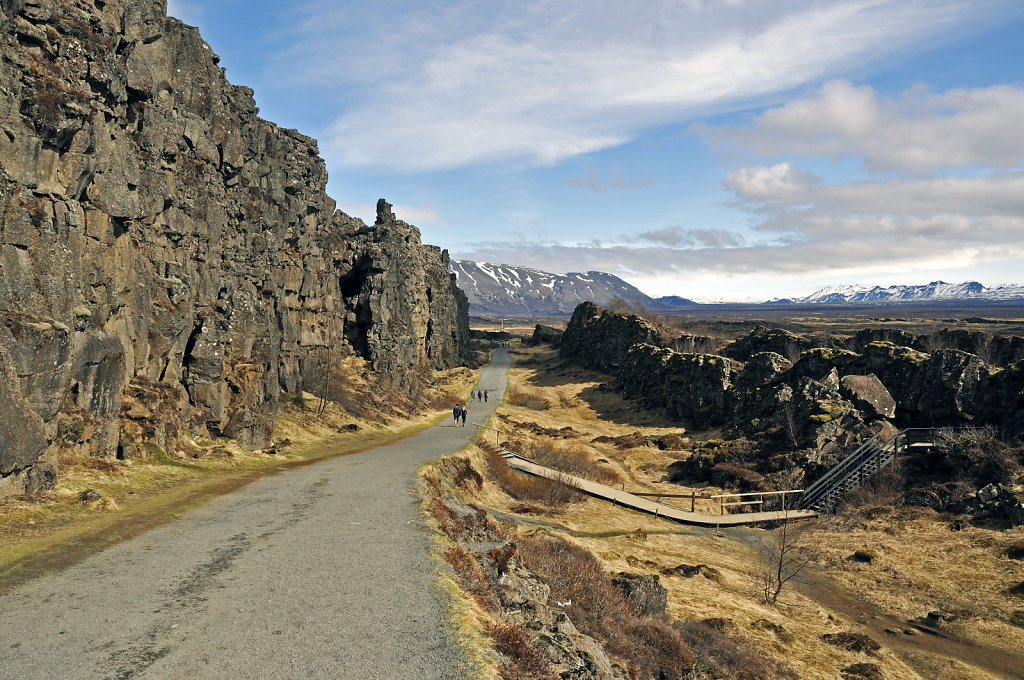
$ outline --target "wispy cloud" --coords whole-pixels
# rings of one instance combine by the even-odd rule
[[[740,234],[722,229],[688,229],[678,226],[673,226],[639,233],[638,239],[671,247],[694,248],[715,248],[736,247],[744,244],[744,238]]]
[[[400,2],[393,14],[364,16],[368,11],[319,0],[302,6],[308,20],[280,61],[281,76],[316,81],[345,108],[321,140],[331,163],[417,171],[512,159],[536,166],[625,143],[647,126],[695,119],[698,114],[729,109],[879,58],[956,25],[977,20],[1008,4],[999,0],[854,0],[826,3],[815,0],[769,0],[721,2],[619,2],[614,0],[574,3],[526,0],[512,4],[465,2],[446,3],[443,8]]]
[[[650,185],[652,180],[649,176],[636,179],[627,179],[622,176],[620,171],[616,168],[607,179],[599,173],[593,173],[567,179],[566,183],[571,186],[599,193],[606,193],[611,191],[637,188]]]

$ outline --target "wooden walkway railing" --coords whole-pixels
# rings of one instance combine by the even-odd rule
[[[795,508],[777,511],[725,514],[725,508],[734,505],[746,505],[757,504],[757,500],[732,503],[725,503],[720,500],[720,514],[711,514],[691,511],[650,500],[646,497],[655,494],[629,492],[551,469],[509,451],[497,448],[487,442],[478,442],[481,447],[503,456],[510,467],[522,472],[567,484],[588,495],[610,501],[615,504],[651,514],[655,516],[688,524],[704,526],[734,526],[793,519],[809,518],[817,515],[817,511]],[[756,494],[721,494],[714,498],[720,498],[751,495]]]

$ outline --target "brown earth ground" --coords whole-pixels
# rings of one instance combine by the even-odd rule
[[[125,460],[86,458],[66,452],[61,455],[57,484],[53,490],[35,495],[0,498],[0,593],[44,573],[60,570],[104,548],[166,522],[209,499],[234,490],[262,476],[334,456],[351,454],[406,437],[449,415],[453,396],[465,397],[479,374],[463,367],[434,374],[432,384],[416,404],[404,404],[384,389],[367,381],[365,368],[358,359],[345,360],[343,371],[349,392],[363,394],[362,406],[354,414],[329,401],[323,413],[318,415],[319,400],[311,394],[285,400],[275,428],[275,449],[266,451],[242,451],[232,439],[183,440],[175,454],[154,448],[152,455]],[[96,492],[98,498],[81,500],[87,489]]]
[[[733,629],[769,654],[788,663],[801,678],[839,678],[841,670],[853,664],[875,664],[886,679],[1024,677],[1024,630],[1007,622],[1024,602],[1007,591],[1024,579],[1024,562],[1007,557],[1009,547],[1024,545],[1024,528],[1002,531],[968,525],[951,532],[949,519],[911,508],[869,507],[799,524],[800,540],[819,555],[800,583],[790,583],[775,607],[762,603],[754,574],[760,561],[752,547],[766,530],[747,528],[717,531],[684,526],[588,498],[559,510],[521,503],[507,495],[489,479],[472,500],[517,525],[519,535],[548,531],[576,542],[594,553],[608,570],[653,573],[682,564],[709,566],[708,576],[660,576],[669,593],[669,614],[678,619],[724,618],[736,625]],[[707,495],[724,491],[706,486],[686,487],[662,481],[666,466],[687,455],[684,451],[663,451],[651,445],[626,448],[591,441],[600,436],[681,434],[682,427],[624,400],[604,385],[609,377],[562,362],[550,348],[514,348],[515,365],[510,374],[510,392],[519,395],[499,407],[486,438],[506,444],[508,439],[565,446],[618,473],[626,490]],[[865,634],[883,646],[877,654],[847,651],[825,643],[821,635],[849,631]],[[939,627],[914,624],[936,608],[954,615],[956,619]],[[478,471],[487,469],[484,452],[473,445],[464,452]],[[857,549],[874,554],[871,564],[851,560]],[[551,438],[537,432],[572,427]],[[711,510],[713,502],[697,500],[697,510]],[[718,433],[684,433],[698,440]],[[675,499],[688,508],[689,499]]]

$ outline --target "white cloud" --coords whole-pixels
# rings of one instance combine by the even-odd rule
[[[741,235],[727,230],[715,228],[707,229],[688,229],[675,226],[639,233],[638,239],[671,247],[682,248],[692,248],[701,247],[705,248],[728,247],[735,247],[743,244],[744,240]]]
[[[198,25],[199,21],[205,14],[205,9],[202,5],[184,0],[168,0],[167,5],[167,14],[179,19],[187,24],[194,25]]]
[[[279,59],[280,78],[314,80],[344,109],[322,139],[329,161],[350,165],[419,170],[456,167],[479,162],[513,159],[542,165],[627,142],[646,126],[691,119],[704,112],[728,109],[882,57],[953,26],[980,20],[1010,6],[1003,0],[768,0],[729,3],[596,0],[586,3],[527,0],[511,4],[462,1],[428,6],[411,3],[390,14],[320,1],[305,4],[306,21],[294,47]]]
[[[810,174],[799,171],[792,163],[786,162],[769,167],[757,166],[742,167],[729,172],[723,181],[724,185],[746,199],[754,200],[789,199],[803,197],[811,185],[817,182],[818,178]]]
[[[421,224],[444,225],[445,223],[432,206],[425,204],[426,205],[412,206],[399,204],[394,206],[393,211],[396,217],[401,220],[417,225]]]
[[[903,172],[928,173],[942,169],[964,168],[976,165],[1001,168],[1018,168],[1024,166],[1024,135],[1020,134],[1020,121],[1024,119],[1024,87],[1005,85],[934,93],[923,87],[913,88],[897,98],[882,97],[869,86],[859,86],[840,80],[826,83],[815,97],[791,102],[764,112],[750,127],[732,128],[697,125],[696,129],[717,146],[768,155],[847,157],[862,158],[866,170],[873,173]]]

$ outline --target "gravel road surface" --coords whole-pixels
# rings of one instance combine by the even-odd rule
[[[333,678],[350,680],[457,678],[460,658],[443,626],[442,604],[434,589],[427,531],[412,490],[418,465],[464,446],[475,427],[454,428],[450,419],[398,443],[268,476],[234,493],[223,496],[161,527],[99,553],[66,571],[35,580],[0,598],[0,678],[176,678]],[[501,399],[510,362],[507,351],[499,349],[479,385],[490,392],[489,404],[470,402],[470,420],[482,423]]]

